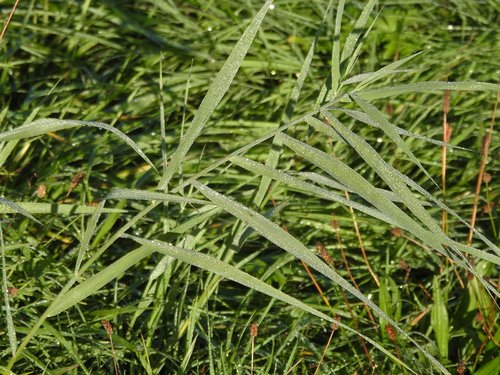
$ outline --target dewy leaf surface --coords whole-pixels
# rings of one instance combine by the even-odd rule
[[[319,272],[347,291],[355,296],[371,308],[380,316],[385,319],[410,341],[438,368],[445,374],[450,374],[434,357],[414,340],[390,318],[375,304],[350,284],[336,272],[320,259],[298,240],[287,232],[282,228],[273,222],[254,211],[244,206],[213,190],[197,181],[192,184],[204,195],[215,204],[251,226],[257,232],[270,241],[281,248],[307,263],[312,268]]]

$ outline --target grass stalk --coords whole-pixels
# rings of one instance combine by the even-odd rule
[[[467,242],[468,246],[471,246],[472,244],[474,232],[473,231],[475,225],[477,212],[477,208],[482,185],[485,173],[485,170],[489,154],[489,150],[493,131],[493,127],[495,122],[498,103],[499,95],[498,90],[497,93],[492,115],[490,125],[482,139],[481,158],[477,179],[471,218],[470,223],[471,229],[470,229]]]

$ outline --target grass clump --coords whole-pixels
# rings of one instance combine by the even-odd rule
[[[498,224],[496,216],[495,116],[500,86],[492,82],[498,70],[492,38],[498,9],[471,1],[426,3],[367,1],[268,1],[261,4],[173,2],[30,3],[17,5],[2,43],[0,142],[2,284],[4,324],[0,328],[1,370],[6,373],[214,373],[459,373],[494,374],[498,366]],[[6,19],[12,7],[2,11]]]

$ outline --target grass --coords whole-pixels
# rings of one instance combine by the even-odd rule
[[[47,2],[4,3],[0,13],[5,21],[14,9],[1,43],[0,108],[0,237],[3,299],[0,332],[0,370],[4,373],[234,374],[421,373],[496,374],[499,366],[498,287],[499,283],[497,145],[495,122],[499,87],[495,23],[500,10],[494,1],[318,1],[234,2],[159,1]]]

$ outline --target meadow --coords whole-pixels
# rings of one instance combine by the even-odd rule
[[[0,71],[0,245],[2,289],[0,321],[0,374],[498,374],[500,363],[500,279],[498,157],[497,109],[500,89],[500,45],[497,33],[500,5],[497,0],[316,0],[236,1],[222,0],[76,1],[3,1],[1,5]]]

